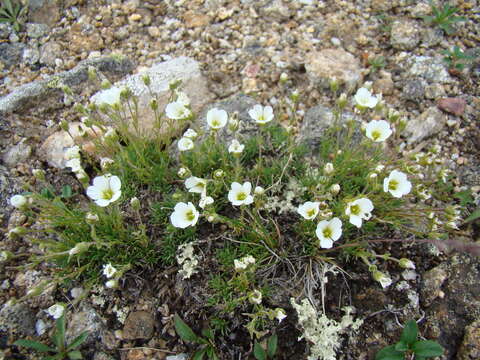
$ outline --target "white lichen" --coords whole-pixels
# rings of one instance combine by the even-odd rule
[[[311,343],[310,354],[307,360],[336,360],[336,352],[340,346],[342,339],[341,335],[347,333],[347,330],[357,331],[364,321],[360,319],[354,320],[352,315],[353,307],[346,307],[342,309],[345,313],[340,322],[329,318],[324,314],[319,315],[308,299],[305,299],[298,305],[292,297],[291,303],[297,313],[299,323],[303,330],[303,335],[298,339],[300,340],[304,338]]]

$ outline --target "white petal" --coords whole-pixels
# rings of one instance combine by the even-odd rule
[[[110,187],[113,192],[117,192],[120,191],[121,187],[121,182],[119,178],[120,177],[114,176],[113,175],[110,179]]]
[[[105,190],[109,189],[109,180],[107,176],[96,176],[93,181],[93,185],[96,187],[100,190]]]
[[[320,240],[320,246],[321,248],[325,248],[327,249],[332,248],[333,244],[333,241],[330,239],[324,238]]]
[[[251,204],[252,202],[253,204],[254,199],[252,195],[248,195],[246,199],[244,200],[244,204],[247,205]]]
[[[105,207],[109,205],[110,204],[110,200],[101,199],[97,199],[96,201],[95,199],[95,202],[98,206],[103,207]]]
[[[243,189],[242,185],[241,184],[237,182],[233,182],[231,185],[231,190],[233,190],[237,192],[238,191],[242,191]]]
[[[119,199],[121,195],[121,191],[116,191],[118,192],[115,192],[110,200],[110,202],[114,202]]]
[[[86,192],[89,197],[94,200],[101,198],[101,192],[97,187],[93,186],[89,186]]]
[[[356,202],[360,207],[363,213],[364,212],[368,213],[371,212],[374,208],[373,203],[367,198],[360,198],[362,199],[358,199]]]
[[[252,186],[250,182],[245,182],[243,185],[243,190],[247,193],[249,194],[251,191]]]
[[[360,228],[362,225],[362,218],[359,216],[351,214],[349,219],[350,223],[354,225],[358,228]]]

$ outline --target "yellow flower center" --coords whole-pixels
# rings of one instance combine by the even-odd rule
[[[237,200],[242,201],[243,201],[247,198],[247,194],[243,192],[241,192],[237,194]]]
[[[308,210],[307,211],[307,215],[308,217],[312,217],[315,216],[315,209],[313,208]]]
[[[323,236],[326,238],[331,238],[332,234],[332,231],[330,227],[325,227],[327,228],[323,229]]]
[[[397,190],[399,184],[397,180],[395,180],[393,179],[389,181],[389,185],[388,186],[389,190]]]
[[[190,211],[186,212],[185,216],[188,221],[193,221],[195,219],[195,215],[193,211],[194,210],[188,210]]]
[[[350,208],[350,210],[351,214],[356,215],[358,215],[360,212],[360,207],[357,205],[352,205]]]
[[[102,198],[106,200],[108,200],[112,199],[112,198],[114,194],[114,193],[111,189],[107,189],[102,192]]]
[[[374,141],[375,140],[376,140],[380,138],[381,136],[381,135],[380,131],[376,130],[375,130],[373,131],[372,131],[371,135]]]
[[[213,119],[212,122],[212,127],[219,127],[220,125],[220,121],[217,119]]]

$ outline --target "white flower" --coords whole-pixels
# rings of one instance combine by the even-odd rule
[[[175,120],[179,120],[184,119],[190,116],[191,115],[191,111],[183,104],[182,103],[177,101],[178,102],[173,102],[168,104],[165,109],[165,112],[168,118]]]
[[[279,323],[283,321],[287,316],[285,312],[282,308],[276,308],[275,311],[275,317],[279,322]]]
[[[412,185],[407,179],[407,175],[405,173],[395,170],[393,170],[388,177],[384,179],[383,187],[385,192],[390,192],[393,197],[399,198],[407,194],[411,191]]]
[[[386,140],[393,132],[390,127],[390,125],[387,121],[383,120],[373,120],[367,124],[365,130],[366,128],[366,136],[372,140],[376,142],[382,142]]]
[[[80,158],[80,150],[78,146],[76,144],[75,146],[68,148],[65,152],[64,158],[67,160],[75,159],[76,158]]]
[[[199,213],[191,202],[187,203],[180,202],[175,205],[174,212],[171,214],[170,219],[173,226],[180,228],[185,228],[189,226],[194,226],[197,222],[199,217]]]
[[[234,206],[245,205],[250,205],[253,201],[253,197],[254,196],[250,195],[251,189],[251,183],[246,181],[243,185],[237,182],[233,182],[231,185],[231,189],[228,194],[228,199]]]
[[[337,240],[341,237],[342,231],[342,223],[339,218],[335,217],[329,221],[327,220],[320,221],[316,229],[316,234],[320,241],[320,248],[330,248],[333,246],[333,242]]]
[[[385,168],[385,166],[380,164],[381,165],[377,165],[375,169],[376,172],[382,172]]]
[[[198,135],[198,133],[194,130],[190,128],[188,130],[187,129],[183,135],[183,137],[192,139],[192,140],[196,138]]]
[[[185,180],[185,185],[189,192],[202,194],[206,193],[206,189],[207,181],[204,179],[199,178],[194,176],[191,176]]]
[[[113,280],[109,280],[105,283],[105,287],[113,289],[118,287],[118,280],[116,279],[111,279]]]
[[[109,263],[103,266],[103,275],[110,279],[111,278],[117,273],[117,269],[110,264],[112,263]]]
[[[256,261],[254,257],[250,255],[247,255],[239,260],[237,259],[234,260],[234,267],[236,271],[242,271],[247,269],[250,265],[254,265]]]
[[[102,170],[104,170],[108,168],[108,167],[114,163],[114,160],[110,158],[104,157],[100,159],[100,165]]]
[[[65,310],[65,306],[61,304],[56,304],[51,306],[46,310],[48,314],[54,318],[54,319],[58,319],[63,315]]]
[[[313,219],[318,215],[319,211],[319,207],[320,203],[318,202],[312,202],[308,201],[298,207],[297,212],[304,218],[308,220],[312,220]]]
[[[264,188],[260,186],[256,186],[254,190],[254,194],[257,195],[263,195],[265,193],[265,189]]]
[[[374,271],[372,275],[372,276],[374,280],[379,282],[383,288],[385,288],[391,285],[392,281],[392,280],[388,275],[383,273],[379,271]]]
[[[257,305],[261,304],[262,300],[262,294],[259,290],[255,290],[248,295],[249,301],[253,304],[257,304]]]
[[[120,88],[112,86],[108,89],[104,90],[97,94],[94,98],[94,102],[98,105],[106,104],[111,105],[111,106],[115,104],[120,103],[120,94],[122,90]]]
[[[226,111],[215,108],[208,110],[207,117],[207,123],[212,129],[217,130],[224,127],[227,124],[228,120],[228,115]]]
[[[361,107],[363,107],[374,108],[377,104],[379,100],[378,96],[373,96],[369,90],[365,88],[359,88],[356,93],[354,97],[356,103]]]
[[[228,152],[230,153],[237,154],[241,154],[243,151],[246,145],[240,144],[238,140],[234,139],[228,148]]]
[[[326,165],[325,163],[324,169],[324,173],[327,175],[329,175],[333,173],[334,171],[334,167],[332,163],[327,163]]]
[[[71,168],[72,172],[78,172],[82,170],[83,170],[80,158],[73,158],[65,162],[67,168],[68,167]]]
[[[214,201],[214,199],[212,197],[208,196],[202,196],[200,201],[199,203],[199,207],[201,207],[203,209],[208,205],[212,204]]]
[[[194,144],[192,140],[191,139],[186,137],[182,137],[178,142],[178,147],[179,151],[186,151],[190,150],[194,148]]]
[[[180,178],[184,178],[189,174],[189,170],[187,168],[183,167],[182,167],[178,170],[177,174]]]
[[[252,119],[256,121],[257,124],[263,125],[273,120],[274,116],[272,107],[271,106],[267,106],[263,107],[263,106],[258,104],[248,111],[248,113]]]
[[[96,177],[93,181],[93,185],[87,188],[87,194],[98,206],[105,207],[119,199],[121,195],[121,181],[117,176],[113,176],[109,174],[104,175]]]
[[[177,96],[176,102],[177,102],[185,106],[191,105],[190,104],[190,100],[186,93],[181,91],[177,91],[175,92]]]
[[[112,128],[110,128],[104,133],[103,138],[104,140],[108,139],[112,139],[112,140],[117,138],[118,136],[116,130]]]
[[[10,198],[10,204],[16,208],[18,208],[19,209],[24,207],[27,203],[27,199],[25,196],[21,195],[15,195]]]
[[[330,188],[330,192],[334,195],[336,195],[340,192],[341,188],[339,184],[333,184]]]
[[[347,204],[347,207],[345,211],[345,214],[350,217],[349,222],[359,228],[362,226],[362,221],[371,219],[371,212],[374,208],[373,203],[367,198],[361,198]]]
[[[406,258],[401,258],[399,261],[399,266],[406,269],[415,269],[416,267],[414,263],[410,260]]]

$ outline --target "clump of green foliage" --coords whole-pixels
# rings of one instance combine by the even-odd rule
[[[65,317],[65,313],[56,320],[54,332],[51,339],[54,347],[52,347],[36,341],[23,339],[15,341],[14,345],[20,346],[34,350],[38,352],[49,354],[42,357],[42,360],[62,360],[66,359],[73,360],[78,360],[83,358],[81,352],[77,349],[87,338],[90,332],[84,331],[69,343],[67,343],[65,335],[66,330]]]
[[[8,23],[12,25],[13,29],[17,32],[19,32],[23,23],[22,17],[27,13],[28,7],[22,5],[19,1],[11,0],[2,0],[0,10],[0,23]]]
[[[444,31],[448,35],[452,35],[455,31],[454,24],[459,22],[466,21],[466,18],[462,16],[458,16],[454,15],[460,10],[456,7],[452,6],[449,4],[445,4],[441,7],[436,6],[433,1],[430,1],[431,11],[434,14],[422,17],[427,24],[431,24],[437,26]]]
[[[368,64],[370,68],[371,73],[374,73],[386,67],[386,62],[385,57],[381,56],[376,56],[378,57],[373,57],[368,59]]]
[[[420,360],[443,355],[444,349],[437,342],[430,340],[418,340],[418,328],[417,323],[413,320],[409,320],[405,325],[399,342],[384,348],[376,354],[375,360],[397,360],[412,359],[413,355],[415,360]]]
[[[452,49],[443,50],[441,54],[445,55],[443,59],[447,65],[449,69],[453,69],[461,71],[470,63],[475,60],[476,56],[467,54],[461,50],[459,46],[455,45]]]
[[[218,360],[219,358],[216,353],[216,349],[214,333],[210,328],[202,330],[202,337],[195,334],[191,328],[176,314],[174,317],[174,323],[176,331],[182,340],[199,345],[201,347],[196,350],[192,356],[192,360],[201,360],[205,357],[211,360]]]
[[[263,360],[274,359],[276,352],[277,352],[278,338],[276,334],[272,334],[267,340],[267,346],[265,350],[260,343],[256,342],[255,341],[254,349],[254,353],[255,359],[259,360]]]

